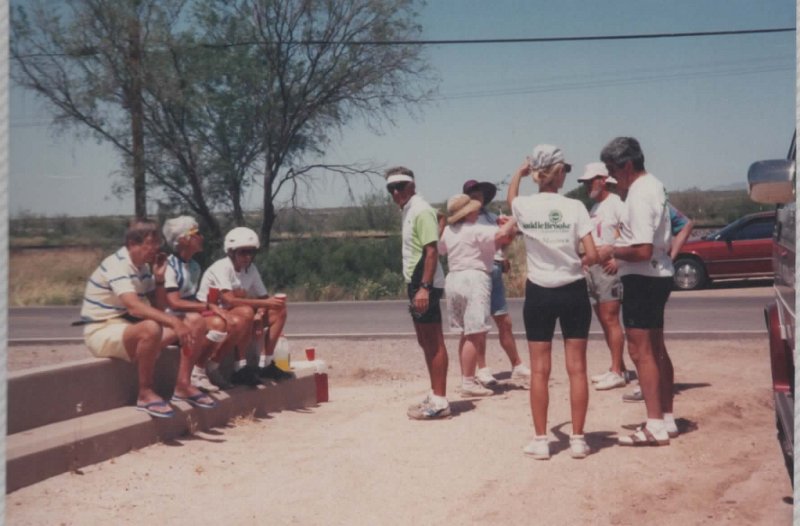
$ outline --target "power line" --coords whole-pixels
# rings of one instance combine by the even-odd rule
[[[409,40],[364,40],[350,41],[309,39],[283,42],[287,45],[306,45],[310,46],[321,45],[380,46],[412,46],[445,45],[503,44],[602,41],[702,37],[747,35],[792,32],[796,31],[795,27],[695,32],[681,32],[617,35],[571,36],[551,37],[504,38],[486,39],[431,39]],[[97,51],[92,48],[85,48],[72,53],[55,53],[45,52],[16,55],[17,59],[64,56],[79,57],[96,55]],[[224,49],[238,47],[260,45],[262,41],[251,40],[247,41],[224,43],[199,43],[192,46],[207,49]]]

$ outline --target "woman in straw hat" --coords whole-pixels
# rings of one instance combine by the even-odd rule
[[[448,225],[443,231],[438,245],[439,253],[448,257],[449,272],[445,284],[450,329],[461,334],[459,349],[462,378],[461,394],[465,397],[492,395],[493,391],[481,385],[474,379],[478,352],[485,352],[486,336],[491,327],[490,305],[491,277],[494,255],[497,249],[511,242],[515,231],[514,220],[509,220],[501,227],[476,223],[481,206],[481,202],[463,194],[457,194],[449,199],[447,205]]]
[[[584,458],[589,452],[583,433],[588,403],[588,384],[586,372],[586,350],[591,313],[583,267],[597,262],[597,253],[591,236],[592,224],[586,208],[580,201],[564,197],[558,194],[571,167],[558,147],[545,144],[534,147],[532,155],[516,171],[509,186],[508,199],[513,215],[524,238],[527,258],[527,279],[523,314],[532,368],[530,398],[535,437],[523,451],[537,459],[549,459],[550,453],[547,432],[547,418],[549,399],[548,384],[551,368],[552,340],[557,319],[564,337],[566,366],[569,379],[572,428],[570,450],[573,458]],[[518,196],[520,181],[528,174],[539,187],[539,193],[527,196]],[[583,257],[578,253],[581,244],[585,253]]]

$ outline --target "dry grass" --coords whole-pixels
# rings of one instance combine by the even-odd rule
[[[521,236],[518,236],[509,247],[507,254],[511,264],[510,270],[504,276],[504,281],[507,297],[524,297],[525,291],[525,284],[527,277],[526,255],[524,242]]]
[[[82,299],[87,279],[105,255],[103,249],[77,248],[52,250],[12,250],[9,259],[9,305],[13,307],[20,306],[55,305],[78,305]]]

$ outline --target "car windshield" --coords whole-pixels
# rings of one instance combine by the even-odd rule
[[[765,218],[753,220],[752,217],[746,216],[736,220],[719,230],[710,233],[702,237],[706,240],[727,239],[758,239],[764,237],[770,237],[774,224],[774,218]],[[751,223],[745,226],[742,225],[749,222]]]

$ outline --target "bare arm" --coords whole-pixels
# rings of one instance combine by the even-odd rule
[[[504,247],[512,242],[517,232],[516,223],[516,219],[512,218],[507,218],[505,222],[501,226],[495,235],[495,244],[496,248]]]
[[[190,347],[194,346],[194,340],[187,326],[177,317],[168,314],[157,308],[152,306],[141,300],[137,294],[133,292],[127,292],[118,296],[130,315],[136,318],[155,321],[163,326],[172,328],[175,332],[178,338],[181,343]]]
[[[694,226],[694,222],[692,220],[688,220],[688,221],[680,231],[673,237],[671,245],[670,255],[671,259],[675,259],[679,253],[682,247],[689,237],[690,236]]]
[[[519,187],[522,178],[530,173],[530,165],[526,159],[525,162],[517,169],[510,182],[507,195],[507,203],[511,206],[512,202],[519,194]]]
[[[589,266],[593,265],[599,261],[598,252],[594,243],[591,232],[583,237],[580,241],[582,245],[584,250],[584,254],[581,259],[584,266]]]
[[[254,298],[250,298],[238,295],[234,292],[230,290],[221,290],[221,296],[225,304],[231,307],[242,306],[248,306],[254,309],[266,309],[279,310],[285,308],[286,304],[285,299],[272,297]]]

